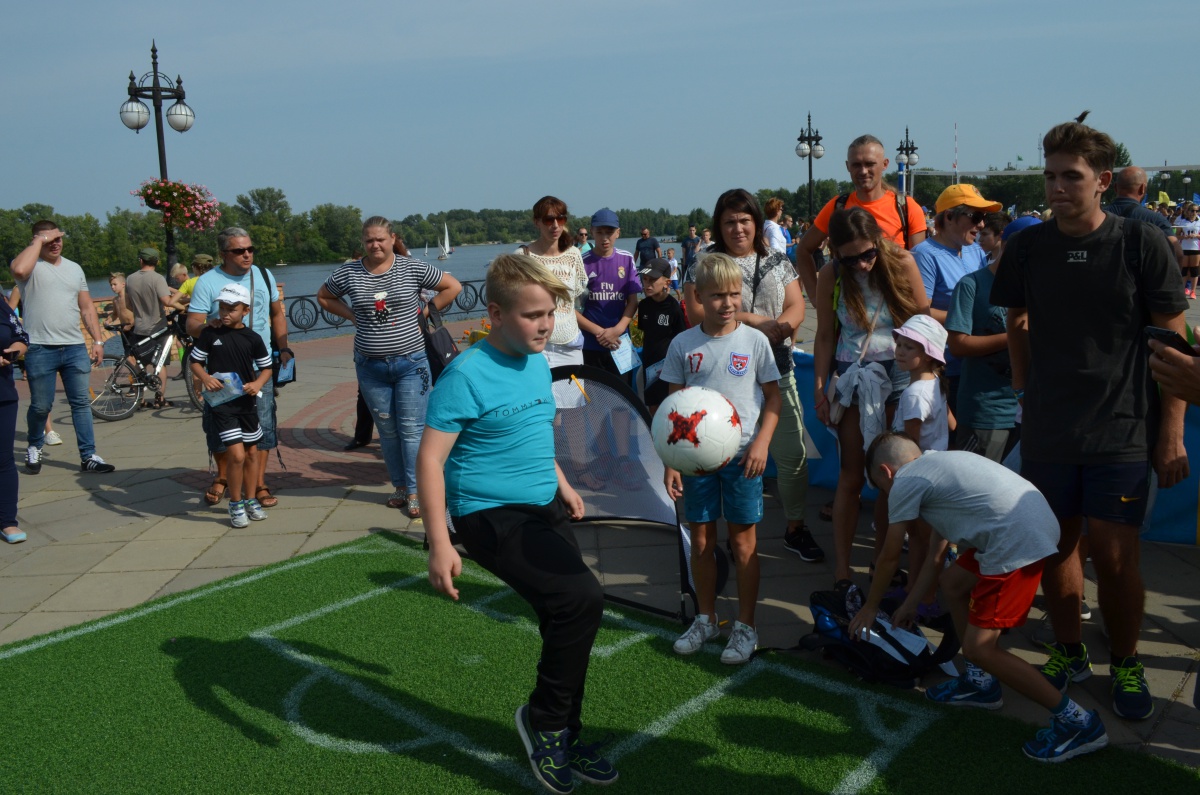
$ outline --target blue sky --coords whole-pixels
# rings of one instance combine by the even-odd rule
[[[925,167],[951,168],[957,121],[961,170],[1037,161],[1036,144],[1044,130],[1090,107],[1090,122],[1127,144],[1137,164],[1200,162],[1196,146],[1200,81],[1174,76],[1170,66],[1195,49],[1196,5],[1177,0],[1149,3],[1107,0],[982,4],[948,0],[732,3],[610,0],[603,3],[473,0],[377,2],[373,0],[190,3],[48,2],[7,7],[0,32],[1,208],[42,201],[69,215],[139,206],[129,192],[158,171],[152,124],[136,136],[118,120],[130,72],[149,71],[151,38],[158,40],[161,71],[181,77],[198,121],[186,135],[166,129],[170,177],[205,184],[223,202],[256,187],[280,187],[298,212],[329,201],[395,217],[455,208],[525,208],[547,192],[562,197],[578,215],[607,206],[685,211],[710,206],[727,187],[797,187],[808,175],[793,146],[809,110],[828,147],[813,176],[844,178],[844,144],[865,131],[882,138],[892,158],[907,126]]]

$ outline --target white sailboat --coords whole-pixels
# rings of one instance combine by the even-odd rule
[[[427,258],[429,251],[429,249],[427,241],[425,244],[425,249],[424,254]]]
[[[448,225],[444,223],[444,238],[438,241],[440,252],[437,258],[439,260],[446,260],[450,253],[450,243],[448,229]]]

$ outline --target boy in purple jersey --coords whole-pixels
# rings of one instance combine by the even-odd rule
[[[582,312],[577,312],[578,324],[584,335],[583,363],[614,373],[630,384],[630,374],[620,374],[610,352],[620,347],[620,338],[626,331],[632,318],[636,312],[641,285],[632,253],[614,248],[620,233],[618,217],[611,209],[603,208],[594,214],[591,219],[594,247],[583,259],[588,281],[588,295]]]

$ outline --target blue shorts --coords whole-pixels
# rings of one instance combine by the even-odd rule
[[[892,382],[892,390],[885,401],[885,405],[891,405],[898,404],[902,393],[910,384],[910,374],[896,366],[895,359],[875,362],[884,368]],[[836,371],[839,375],[844,375],[853,362],[835,361]],[[858,397],[856,392],[851,405],[858,405]]]
[[[763,517],[763,492],[762,477],[744,478],[744,467],[737,462],[742,456],[736,456],[735,460],[714,474],[699,476],[683,476],[684,517],[688,523],[714,522],[723,516],[730,524],[754,525]]]
[[[1044,496],[1060,522],[1081,516],[1138,527],[1143,524],[1148,502],[1150,466],[1147,461],[1124,463],[1081,465],[1040,462],[1022,459],[1020,474],[1034,485]]]

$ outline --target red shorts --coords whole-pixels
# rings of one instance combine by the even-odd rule
[[[975,557],[975,550],[971,549],[960,554],[956,564],[980,578],[970,593],[968,622],[972,625],[984,629],[994,629],[1016,627],[1024,624],[1041,580],[1044,560],[1039,560],[1004,575],[982,575]]]

